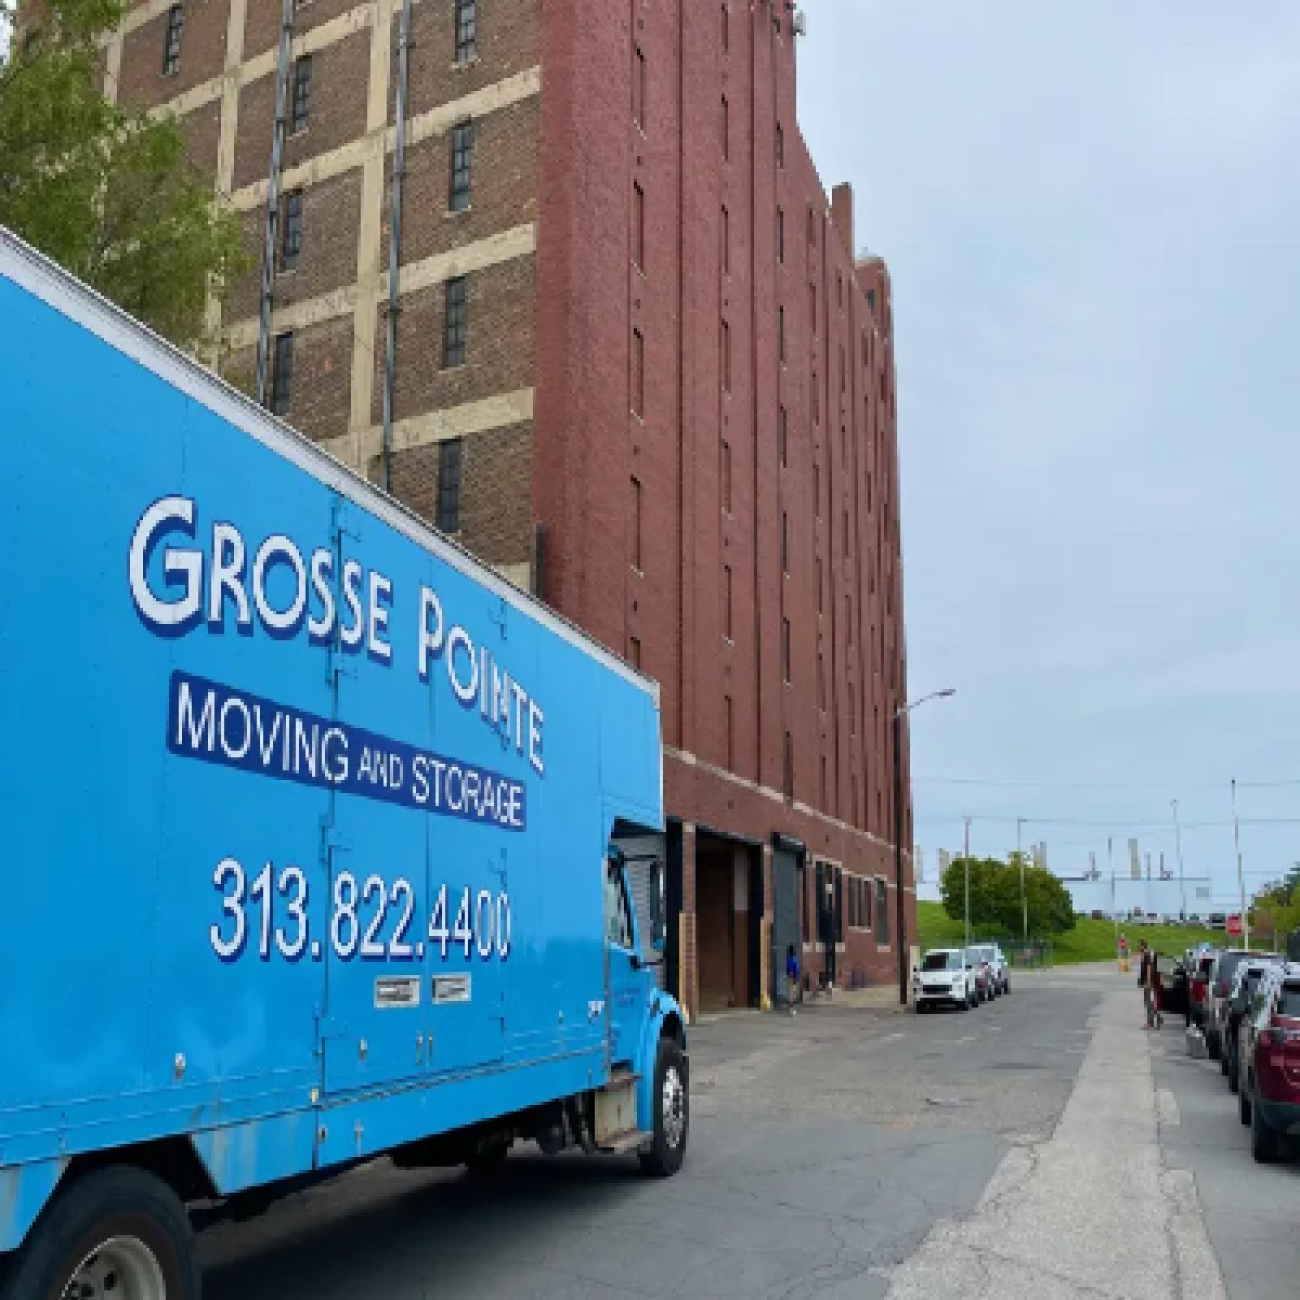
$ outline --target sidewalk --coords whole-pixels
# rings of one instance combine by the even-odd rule
[[[1070,1099],[1052,1136],[1016,1147],[1003,1159],[971,1219],[938,1223],[912,1258],[894,1272],[889,1300],[1067,1300],[1122,1295],[1135,1300],[1223,1300],[1225,1289],[1207,1235],[1195,1185],[1189,1173],[1165,1167],[1159,1144],[1150,1036],[1142,1032],[1128,986],[1106,998],[1095,1013],[1094,1032]]]

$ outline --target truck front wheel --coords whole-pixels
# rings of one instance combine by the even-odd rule
[[[689,1127],[689,1106],[687,1070],[680,1047],[674,1039],[665,1037],[658,1042],[654,1080],[654,1131],[652,1144],[639,1156],[643,1170],[656,1177],[670,1177],[679,1171],[683,1160]]]
[[[130,1166],[97,1170],[75,1180],[50,1206],[34,1227],[0,1293],[7,1300],[60,1300],[71,1295],[83,1300],[198,1300],[202,1284],[191,1227],[179,1199],[163,1181]]]

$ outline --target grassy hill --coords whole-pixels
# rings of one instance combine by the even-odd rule
[[[1056,938],[1053,944],[1052,959],[1055,965],[1112,960],[1116,958],[1115,927],[1113,922],[1079,919],[1074,929]],[[1226,937],[1222,931],[1180,926],[1121,926],[1120,930],[1128,939],[1131,952],[1136,952],[1139,940],[1144,939],[1158,952],[1176,956],[1201,941],[1223,944]],[[963,942],[964,924],[947,916],[941,904],[932,902],[918,902],[919,943],[922,948],[959,946]],[[975,941],[983,937],[998,938],[973,929],[972,936]],[[1003,948],[1011,956],[1010,947],[1003,936]]]

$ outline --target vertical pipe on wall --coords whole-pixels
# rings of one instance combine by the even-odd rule
[[[398,56],[398,79],[396,91],[396,126],[391,198],[388,303],[387,307],[382,429],[381,485],[386,493],[391,491],[392,434],[395,379],[395,359],[397,322],[399,311],[399,282],[405,146],[411,0],[403,0],[400,22]]]
[[[282,17],[278,54],[275,107],[265,221],[256,380],[257,402],[266,406],[270,345],[270,328],[274,288],[276,247],[279,222],[279,204],[288,79],[292,47],[295,0],[283,0]]]

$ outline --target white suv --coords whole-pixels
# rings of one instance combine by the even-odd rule
[[[991,995],[996,996],[1009,993],[1009,969],[1004,955],[999,945],[990,943],[974,945],[969,951],[977,955],[989,965],[992,983]]]
[[[975,968],[963,949],[933,949],[926,952],[918,969],[913,974],[913,999],[918,1013],[937,1005],[954,1005],[964,1011],[977,1005],[978,999]]]

